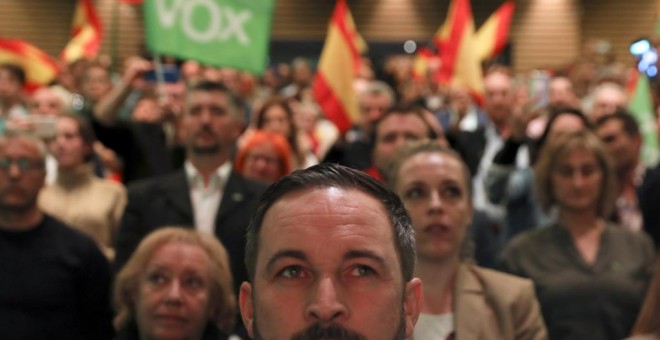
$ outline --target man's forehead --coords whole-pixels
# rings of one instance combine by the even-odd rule
[[[311,228],[331,227],[340,224],[351,225],[384,224],[389,230],[391,228],[388,216],[382,203],[371,195],[356,189],[347,189],[335,187],[316,187],[291,192],[284,195],[275,202],[266,213],[262,225],[262,232],[270,228],[276,228],[299,227],[301,222]]]
[[[285,250],[294,250],[309,257],[310,261],[333,258],[345,258],[349,252],[369,252],[380,255],[388,263],[399,263],[390,220],[385,208],[379,200],[359,190],[330,187],[305,189],[287,194],[275,202],[265,214],[259,238],[262,261],[270,261],[271,257]]]
[[[39,158],[40,154],[40,150],[35,141],[25,138],[9,138],[0,141],[0,155],[5,155],[8,153],[19,153],[29,155],[35,158]]]
[[[423,134],[427,132],[428,128],[425,122],[422,117],[412,112],[406,113],[394,113],[389,115],[382,120],[378,126],[378,135],[381,135],[381,133],[393,131],[408,131],[412,127],[419,128],[419,132]]]

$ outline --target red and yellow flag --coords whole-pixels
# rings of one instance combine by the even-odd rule
[[[74,14],[74,18],[72,28],[72,38],[62,52],[61,57],[63,61],[70,63],[83,58],[90,59],[95,57],[100,49],[102,38],[102,25],[90,0],[78,0]]]
[[[357,31],[351,14],[345,0],[337,0],[335,8],[329,25],[328,32],[320,58],[317,72],[313,82],[313,91],[316,99],[328,119],[334,123],[342,133],[346,132],[359,117],[359,109],[353,85],[360,62],[361,55],[366,49],[366,44]]]
[[[475,45],[478,57],[482,61],[497,56],[506,45],[511,23],[515,9],[514,1],[508,0],[494,12],[478,30],[475,37]]]
[[[483,77],[481,67],[481,61],[477,56],[475,52],[475,27],[469,0],[452,0],[445,23],[441,27],[435,35],[434,40],[438,48],[441,60],[441,64],[436,77],[437,81],[444,84],[458,83],[467,86],[472,95],[477,98],[481,98],[483,91]]]
[[[55,60],[38,48],[24,41],[16,39],[6,39],[0,37],[0,63],[7,63],[19,65],[23,68],[26,74],[26,86],[25,90],[29,93],[42,86],[45,86],[54,80],[59,70],[57,63]]]
[[[422,47],[418,49],[413,62],[413,68],[412,73],[413,79],[420,80],[426,79],[428,73],[429,67],[431,60],[434,56],[433,52],[429,49],[425,47]]]

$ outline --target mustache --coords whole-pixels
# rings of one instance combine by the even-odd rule
[[[210,125],[206,124],[203,124],[205,125],[202,125],[197,133],[197,134],[206,133],[213,133],[213,131]]]
[[[315,323],[303,331],[293,335],[292,340],[302,340],[325,339],[357,340],[366,340],[365,336],[358,333],[335,324],[330,324],[326,326],[323,326],[319,323]]]

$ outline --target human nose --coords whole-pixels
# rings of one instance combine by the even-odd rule
[[[312,293],[311,300],[307,307],[306,316],[308,321],[315,322],[332,322],[342,318],[348,314],[348,308],[341,300],[340,294],[334,281],[330,278],[324,278],[320,280]]]
[[[429,212],[433,213],[437,213],[441,211],[443,206],[442,207],[442,202],[441,197],[439,193],[435,191],[434,191],[430,193],[429,198]]]
[[[167,288],[166,292],[165,293],[165,302],[169,304],[173,304],[175,305],[180,303],[182,294],[181,290],[181,286],[178,280],[172,280],[172,281]]]

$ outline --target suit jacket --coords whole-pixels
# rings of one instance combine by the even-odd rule
[[[455,330],[456,340],[486,339],[547,339],[546,329],[535,293],[532,281],[492,270],[483,268],[468,264],[461,264],[457,272],[454,295]]]
[[[121,222],[116,241],[115,271],[119,271],[128,260],[142,239],[151,232],[161,227],[177,225],[194,228],[194,215],[185,171],[182,169],[169,175],[140,182],[129,188],[128,195],[128,202]],[[259,198],[266,186],[246,179],[232,171],[225,186],[215,222],[215,234],[227,250],[233,275],[235,292],[243,281],[247,281],[247,273],[244,262],[245,244],[245,234],[252,214],[256,207]]]
[[[643,218],[643,228],[653,239],[656,249],[660,249],[660,209],[657,208],[660,201],[660,166],[655,167],[647,170],[645,174],[644,179],[641,185],[637,190],[638,200],[639,205]]]

